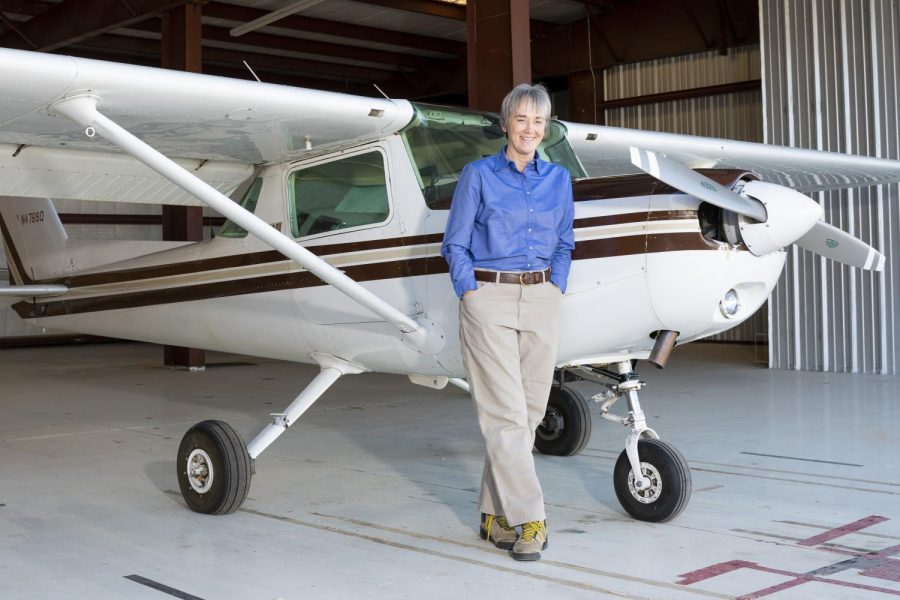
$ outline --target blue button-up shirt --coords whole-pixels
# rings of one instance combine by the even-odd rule
[[[570,174],[564,167],[541,160],[537,154],[521,173],[507,156],[505,146],[498,154],[467,164],[461,173],[453,198],[441,250],[448,263],[455,292],[461,298],[466,291],[478,288],[473,274],[475,268],[512,272],[539,271],[551,267],[551,282],[565,293],[574,245],[573,221],[574,207]]]

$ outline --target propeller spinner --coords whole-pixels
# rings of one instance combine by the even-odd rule
[[[779,250],[794,242],[800,247],[835,261],[862,269],[880,271],[884,269],[885,257],[871,246],[849,234],[823,221],[823,209],[816,201],[794,190],[774,184],[760,181],[745,182],[739,193],[725,187],[678,162],[659,155],[654,152],[631,147],[631,161],[638,168],[672,187],[737,215],[737,223],[742,241],[753,254],[759,256]]]

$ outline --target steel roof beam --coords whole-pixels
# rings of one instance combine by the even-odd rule
[[[284,71],[275,71],[259,68],[256,72],[264,82],[331,91],[342,91],[355,94],[375,96],[377,93],[365,80],[348,78],[342,79],[332,74],[301,76]],[[159,63],[158,50],[145,53],[124,52],[111,49],[103,49],[78,45],[67,47],[67,53],[80,57],[97,60],[128,62],[130,64],[152,67],[157,67]],[[214,75],[252,81],[252,76],[243,65],[237,67],[232,63],[220,63],[213,61],[205,61],[203,67],[204,74]]]
[[[207,72],[205,66],[207,62],[233,66],[239,70],[244,69],[242,61],[246,60],[255,71],[271,69],[307,75],[324,75],[342,80],[347,79],[358,81],[380,81],[396,73],[396,70],[382,68],[371,66],[362,66],[288,57],[241,50],[233,50],[205,46],[203,50],[203,73]],[[160,46],[159,41],[112,34],[108,34],[86,41],[76,47],[89,52],[101,52],[110,51],[120,53],[118,60],[126,60],[130,55],[159,56]]]
[[[51,8],[56,5],[56,3],[37,0],[0,0],[0,12],[29,16],[33,17]]]
[[[261,49],[271,49],[305,53],[396,66],[418,69],[428,65],[428,58],[404,53],[298,38],[258,32],[247,33],[237,38],[230,36],[228,28],[203,25],[203,40],[251,46]]]
[[[45,51],[50,51],[103,34],[108,31],[141,21],[191,1],[192,0],[129,0],[128,8],[118,0],[104,0],[88,3],[78,0],[64,0],[19,26],[22,36],[14,32],[8,32],[0,38],[0,47]],[[23,37],[31,41],[34,47],[28,44]]]
[[[426,49],[458,56],[464,55],[466,51],[466,43],[451,40],[353,24],[298,15],[292,15],[278,21],[277,27],[332,36],[415,49]],[[247,22],[266,14],[266,11],[217,2],[212,2],[204,6],[204,16],[236,22]]]
[[[202,39],[205,47],[214,47],[205,42],[217,42],[245,46],[249,52],[265,53],[265,50],[289,51],[324,56],[328,56],[340,59],[362,61],[381,64],[390,67],[401,67],[415,69],[427,66],[430,62],[429,58],[410,54],[325,42],[269,33],[255,32],[245,34],[237,38],[230,35],[228,27],[204,25],[202,31]],[[129,28],[155,34],[159,33],[159,23],[149,20],[132,26]]]
[[[466,6],[432,0],[353,0],[359,3],[381,6],[383,7],[439,17],[465,21],[466,19]]]

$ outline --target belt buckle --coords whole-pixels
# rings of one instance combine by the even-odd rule
[[[521,286],[529,285],[525,282],[524,277],[529,273],[527,273],[524,272],[519,274],[519,282]]]

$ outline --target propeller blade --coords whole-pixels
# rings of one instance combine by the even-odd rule
[[[652,152],[631,146],[630,150],[632,163],[638,168],[665,183],[685,193],[726,210],[763,222],[767,221],[767,210],[761,202],[740,195],[678,162]]]
[[[846,232],[823,221],[818,221],[811,230],[794,243],[800,247],[835,261],[866,270],[882,271],[885,263],[885,256],[864,242]]]

